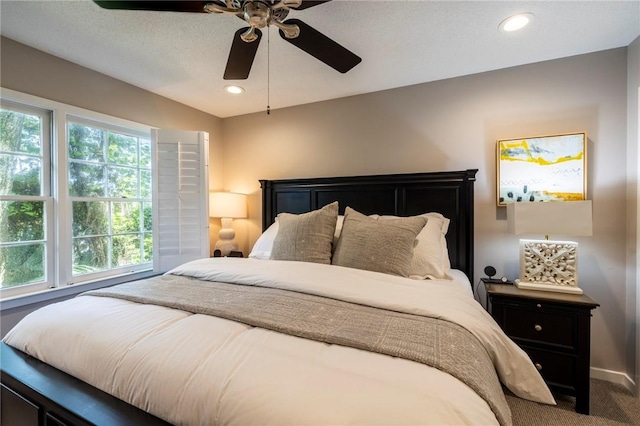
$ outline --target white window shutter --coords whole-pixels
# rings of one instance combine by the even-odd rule
[[[173,130],[152,130],[152,145],[155,152],[153,156],[155,163],[153,167],[153,207],[154,269],[158,272],[165,272],[183,263],[209,256],[208,177],[208,154],[209,138],[208,133]]]

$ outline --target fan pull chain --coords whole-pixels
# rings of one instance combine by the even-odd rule
[[[268,51],[267,64],[267,115],[270,115],[270,27],[271,26],[267,27],[267,49]]]

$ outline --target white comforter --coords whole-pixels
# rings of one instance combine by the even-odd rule
[[[23,319],[5,338],[4,342],[174,424],[268,424],[325,425],[348,424],[496,424],[497,420],[485,401],[462,382],[441,371],[415,362],[351,348],[302,339],[214,317],[105,297],[84,296],[42,308]],[[191,262],[172,270],[172,274],[194,276],[202,279],[290,289],[403,312],[434,316],[459,323],[479,338],[492,358],[501,381],[518,396],[545,403],[554,403],[553,397],[525,353],[506,337],[492,319],[471,296],[468,283],[456,284],[449,281],[418,281],[360,270],[310,263],[228,258],[215,258]]]

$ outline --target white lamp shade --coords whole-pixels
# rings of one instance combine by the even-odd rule
[[[209,202],[209,213],[210,217],[221,218],[247,218],[247,206],[246,195],[237,193],[227,192],[215,192],[210,193]]]
[[[581,201],[525,202],[515,203],[508,203],[507,208],[508,231],[517,235],[529,234],[573,236],[592,236],[592,204],[591,200]]]

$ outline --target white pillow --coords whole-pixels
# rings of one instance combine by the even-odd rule
[[[248,257],[251,258],[266,260],[270,259],[273,243],[278,232],[279,226],[277,216],[276,221],[260,236],[254,245],[251,252]],[[344,215],[339,215],[338,217],[334,234],[333,247],[335,248],[340,235],[344,219]]]
[[[248,257],[251,258],[267,260],[270,259],[273,243],[277,234],[279,227],[277,220],[260,236],[254,245],[251,252]]]
[[[414,251],[414,257],[412,261],[411,272],[410,277],[416,279],[446,279],[450,280],[453,278],[447,273],[450,269],[450,262],[446,239],[446,235],[451,220],[438,213],[428,213],[420,216],[427,218],[427,223],[417,238],[418,242]]]
[[[427,222],[425,226],[418,235],[410,270],[409,277],[415,279],[453,279],[448,273],[450,269],[450,262],[446,240],[446,235],[449,226],[450,220],[439,213],[426,213],[419,216],[426,218]],[[383,219],[392,218],[396,218],[396,216],[378,216]]]

